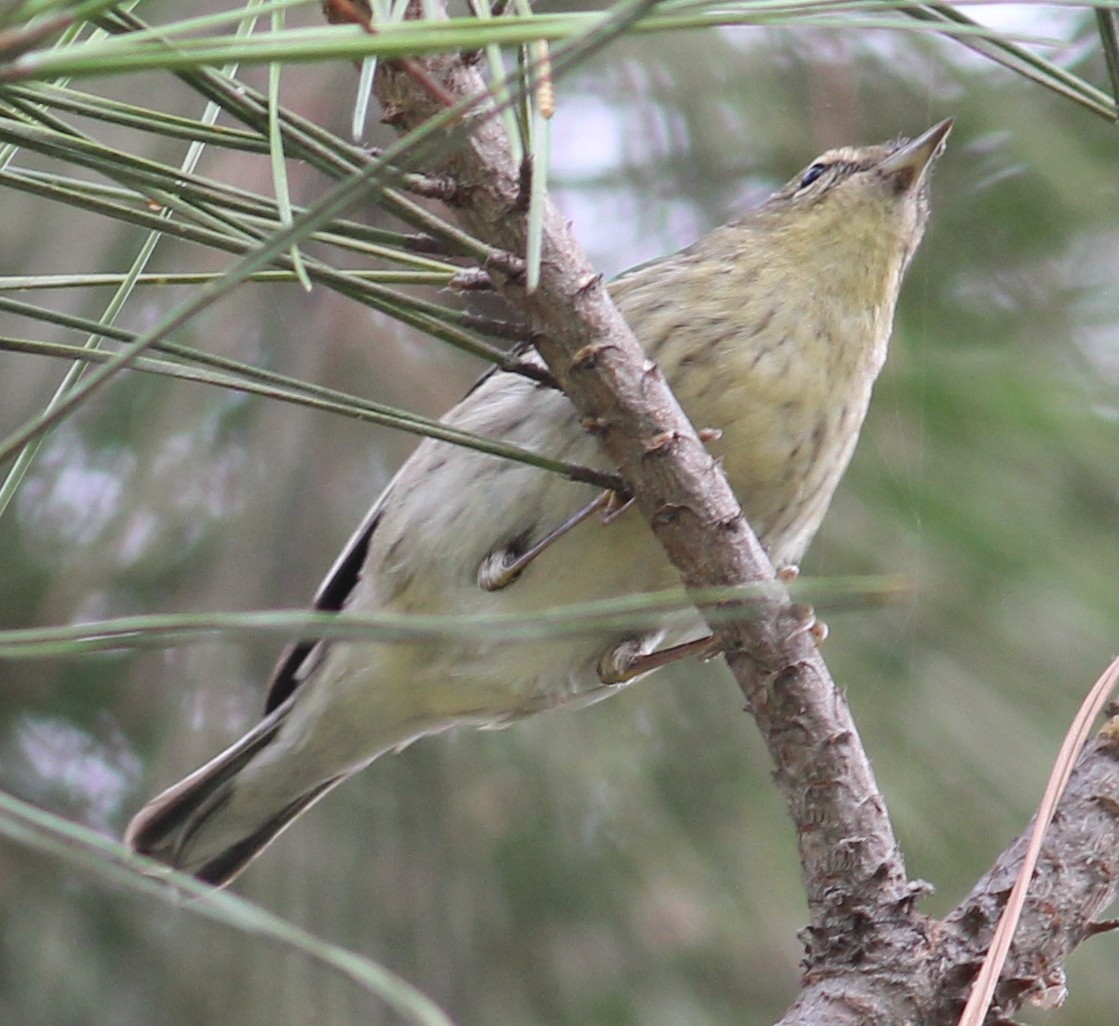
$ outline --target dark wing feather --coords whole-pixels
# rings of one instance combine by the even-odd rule
[[[372,535],[381,517],[385,495],[374,505],[359,528],[351,538],[315,595],[312,607],[315,611],[336,612],[343,609],[360,578]],[[300,672],[311,654],[320,643],[316,638],[291,643],[283,651],[269,681],[265,713],[270,713],[285,702],[296,690],[303,678]]]
[[[316,594],[312,606],[315,611],[336,612],[344,609],[354,588],[359,581],[373,532],[379,522],[385,502],[391,490],[392,484],[374,505],[339,557]],[[306,675],[300,672],[308,665],[308,660],[321,644],[317,639],[309,639],[292,643],[284,649],[269,681],[265,712],[269,713],[282,704],[295,692]],[[463,398],[470,397],[484,382],[503,371],[494,366],[481,375]],[[538,356],[534,357],[528,343],[515,348],[527,362],[543,363]],[[536,381],[537,388],[548,388],[553,386]]]

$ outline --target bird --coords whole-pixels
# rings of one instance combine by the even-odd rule
[[[776,567],[795,567],[817,531],[854,450],[887,349],[902,280],[923,235],[929,215],[929,174],[953,125],[949,117],[912,139],[824,152],[760,206],[710,231],[685,249],[622,274],[609,285],[612,299],[719,461],[754,531]],[[296,819],[334,787],[384,754],[461,724],[495,728],[546,710],[591,704],[644,676],[665,660],[658,655],[702,642],[702,623],[694,613],[669,615],[642,630],[611,626],[578,636],[514,643],[459,636],[433,642],[299,641],[283,652],[269,685],[264,718],[240,740],[144,806],[127,827],[125,842],[135,851],[215,886],[226,886]],[[598,487],[444,441],[421,441],[375,503],[315,595],[314,609],[359,614],[534,614],[557,605],[606,599],[673,586],[679,578],[640,512]],[[443,418],[454,428],[496,437],[565,461],[610,472],[608,457],[561,390],[524,374],[495,369]]]

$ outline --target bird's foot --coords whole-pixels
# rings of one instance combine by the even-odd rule
[[[613,490],[606,490],[524,552],[516,552],[509,548],[498,549],[488,554],[479,565],[477,572],[477,582],[482,589],[488,591],[500,590],[512,584],[536,558],[573,529],[591,517],[597,512],[602,511],[604,524],[609,524],[626,510],[632,500],[620,497]]]
[[[703,637],[662,649],[646,652],[642,639],[632,639],[621,644],[606,653],[598,663],[598,675],[604,684],[611,685],[627,683],[647,673],[683,659],[695,657],[705,660],[719,655],[721,651],[714,636],[708,635]]]

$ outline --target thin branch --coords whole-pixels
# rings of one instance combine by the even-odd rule
[[[496,287],[530,317],[539,351],[583,418],[598,434],[687,586],[693,589],[774,581],[774,569],[746,522],[722,473],[612,304],[605,285],[568,231],[566,221],[549,202],[542,211],[542,259],[540,286],[529,296],[518,279],[490,270]],[[846,704],[782,588],[764,617],[733,628],[712,624],[779,768],[778,778],[796,825],[811,914],[809,965],[821,965],[835,954],[835,939],[857,937],[860,926],[908,910],[913,894],[874,778]],[[480,118],[470,139],[428,172],[450,175],[465,186],[460,216],[470,233],[507,252],[524,253],[527,227],[520,203],[520,178],[497,120]],[[381,104],[398,113],[400,129],[414,128],[439,112],[410,78],[391,68],[382,68],[376,83]],[[474,69],[453,56],[425,59],[429,73],[456,95],[476,95],[484,88]],[[576,52],[566,45],[553,53],[553,75],[568,68]]]
[[[1070,953],[1093,933],[1092,922],[1114,900],[1119,889],[1119,720],[1112,719],[1089,745],[1075,765],[1067,789],[1047,833],[1007,964],[995,993],[995,1010],[1002,1019],[1028,1004],[1060,1004],[1054,989],[1063,989],[1063,963]],[[962,1008],[958,986],[978,970],[1029,847],[1031,830],[1029,826],[1000,856],[967,897],[947,918],[932,957],[940,965],[956,967],[955,977],[945,976],[945,987],[933,993],[927,1022],[953,1024]]]
[[[759,618],[731,627],[712,623],[773,758],[796,831],[810,914],[803,990],[782,1021],[783,1026],[912,1022],[950,1024],[959,1013],[1021,853],[1014,845],[955,917],[941,924],[913,908],[925,885],[909,882],[882,799],[846,703],[793,610],[778,597]],[[723,476],[611,303],[605,288],[550,203],[543,208],[541,281],[529,295],[520,279],[490,268],[494,286],[529,316],[541,355],[584,419],[595,430],[689,589],[775,581],[772,565],[746,523]],[[1018,950],[1012,954],[1013,979],[999,991],[1000,1011],[1058,981],[1060,960],[1088,933],[1088,920],[1111,898],[1119,872],[1119,759],[1113,737],[1104,737],[1082,761],[1050,844],[1063,844],[1046,877],[1075,876],[1056,911],[1046,904],[1046,892],[1031,895]],[[481,121],[466,145],[427,171],[451,176],[464,185],[460,216],[470,233],[509,253],[525,252],[526,230],[519,175],[496,120]],[[380,101],[397,113],[402,129],[413,128],[438,112],[407,77],[387,67],[376,80]],[[426,59],[427,71],[456,95],[473,95],[483,88],[471,66],[453,56]],[[558,75],[571,55],[561,48],[554,59]],[[1060,930],[1046,916],[1065,916]]]

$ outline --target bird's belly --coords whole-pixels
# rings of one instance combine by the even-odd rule
[[[580,625],[570,630],[560,621],[551,635],[546,628],[549,613],[560,607],[577,606],[669,587],[679,579],[638,510],[632,508],[612,523],[605,523],[597,516],[579,525],[536,558],[516,581],[497,591],[480,589],[475,574],[457,575],[444,581],[438,595],[429,592],[424,598],[424,607],[482,625],[490,617],[514,617],[521,621],[505,630],[458,638],[427,649],[422,657],[424,675],[435,688],[424,687],[426,700],[444,690],[442,701],[457,707],[459,716],[473,712],[481,720],[505,721],[576,700],[594,700],[608,693],[598,675],[598,663],[612,648],[633,637],[644,637],[647,647],[656,647],[670,628],[662,614],[649,615],[642,624],[603,624],[604,611],[583,613]],[[694,612],[683,616],[688,623],[698,622]],[[409,604],[413,596],[400,596]]]
[[[779,381],[739,376],[712,398],[697,394],[686,377],[675,384],[678,396],[698,429],[714,428],[720,435],[709,443],[709,449],[719,460],[753,530],[778,566],[798,563],[819,526],[853,451],[869,402],[869,388],[849,387],[837,390],[833,383],[820,383],[808,377]]]

